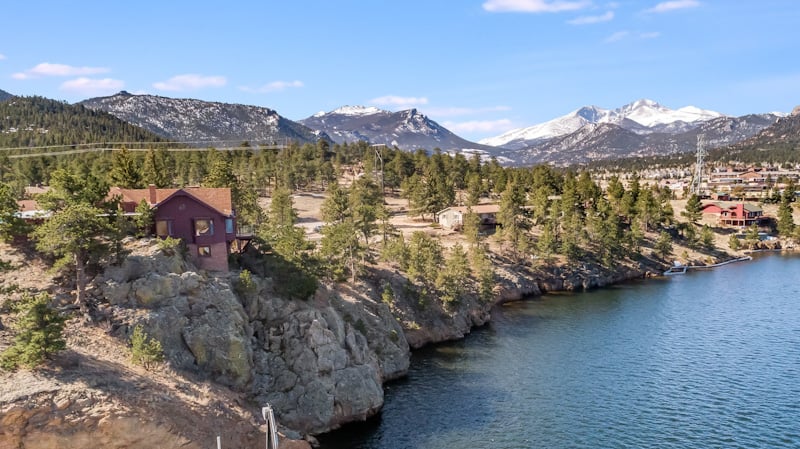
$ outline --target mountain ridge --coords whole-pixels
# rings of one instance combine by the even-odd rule
[[[136,95],[123,91],[114,95],[91,98],[77,103],[91,109],[104,111],[128,122],[170,139],[183,142],[207,143],[237,141],[258,144],[275,144],[291,140],[301,143],[316,143],[319,139],[330,140],[327,135],[317,133],[294,121],[282,117],[273,109],[257,106],[207,101],[188,98],[175,98],[151,95]]]
[[[373,144],[395,146],[407,151],[414,151],[420,149],[432,150],[436,148],[445,151],[454,151],[475,150],[489,154],[495,152],[495,148],[466,140],[458,136],[414,108],[395,112],[383,110],[374,107],[356,106],[343,106],[332,111],[317,113],[305,119],[299,120],[299,123],[326,134],[337,143],[353,142],[363,140]]]
[[[609,123],[616,124],[633,132],[642,133],[657,132],[671,127],[677,132],[687,131],[697,123],[724,116],[724,114],[691,106],[687,106],[674,110],[667,108],[652,100],[641,99],[614,109],[607,109],[592,105],[579,108],[567,114],[548,121],[527,127],[514,129],[500,135],[480,140],[479,143],[509,149],[520,149],[531,146],[544,140],[570,134],[591,123]]]

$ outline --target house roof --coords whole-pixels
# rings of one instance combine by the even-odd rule
[[[762,211],[762,208],[756,205],[754,205],[750,203],[744,203],[744,210],[748,211],[749,212],[758,212]]]
[[[499,204],[480,204],[478,205],[472,206],[472,212],[477,214],[498,213],[499,211]],[[468,206],[454,206],[443,209],[437,213],[439,214],[443,213],[449,210],[453,210],[463,214],[468,212]]]
[[[47,218],[52,215],[52,211],[43,210],[38,204],[35,200],[18,200],[17,202],[19,211],[14,214],[18,217],[24,219]]]
[[[155,201],[151,201],[150,189],[124,189],[117,187],[112,187],[109,192],[109,197],[120,196],[123,202],[130,202],[138,204],[143,200],[147,201],[152,207],[156,207],[160,204],[179,193],[182,192],[207,205],[223,215],[233,215],[233,209],[230,188],[219,188],[187,187],[180,189],[169,188],[167,189],[153,189],[155,194]]]
[[[742,205],[744,210],[748,212],[762,212],[763,210],[759,206],[749,203],[743,203],[728,201],[713,201],[713,202],[702,203],[701,209],[705,209],[712,206],[715,206],[723,210],[731,210],[735,209],[740,205]]]

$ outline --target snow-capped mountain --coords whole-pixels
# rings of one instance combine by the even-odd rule
[[[123,91],[112,96],[88,99],[79,103],[90,109],[101,110],[169,139],[185,142],[195,142],[199,145],[222,141],[233,143],[247,141],[253,144],[269,144],[293,141],[300,143],[313,143],[321,138],[329,141],[328,136],[316,132],[296,122],[284,118],[272,109],[256,106],[211,102],[193,99],[180,99],[149,95],[134,95]]]
[[[755,135],[774,124],[780,117],[774,114],[754,114],[741,117],[731,117],[723,116],[699,123],[687,130],[671,131],[667,126],[682,122],[662,125],[661,130],[645,133],[632,131],[628,127],[606,122],[586,124],[574,132],[564,135],[542,140],[525,148],[501,150],[500,155],[513,160],[519,165],[523,165],[548,162],[557,165],[566,165],[626,157],[662,155],[691,152],[696,149],[697,136],[702,133],[709,149],[734,144]]]
[[[465,140],[440,125],[415,109],[393,112],[372,107],[356,106],[345,106],[329,112],[320,112],[298,122],[304,125],[327,135],[338,143],[364,141],[374,144],[383,144],[409,151],[420,149],[431,150],[438,148],[444,151],[462,151],[468,149],[491,152],[497,149]]]
[[[589,124],[602,123],[614,124],[638,134],[646,134],[654,132],[685,132],[706,121],[724,116],[718,112],[701,109],[693,106],[689,106],[674,110],[665,107],[652,100],[642,99],[613,110],[592,106],[586,106],[544,123],[509,131],[499,136],[483,139],[478,143],[509,149],[519,149],[529,147],[553,138],[570,134]]]

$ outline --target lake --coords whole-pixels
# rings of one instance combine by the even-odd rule
[[[378,417],[320,437],[323,449],[362,448],[736,448],[800,448],[800,256],[769,254],[750,261],[663,279],[651,279],[578,294],[552,294],[495,308],[490,324],[474,331],[465,340],[428,347],[414,352],[408,377],[386,385],[385,407]]]

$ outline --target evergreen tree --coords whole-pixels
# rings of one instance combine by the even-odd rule
[[[349,274],[353,283],[358,277],[359,262],[363,257],[365,249],[361,244],[352,221],[348,221],[326,224],[322,229],[322,236],[320,254],[327,266],[330,277],[335,280],[344,280]]]
[[[76,272],[76,304],[85,307],[84,299],[86,280],[85,270],[88,263],[96,261],[109,252],[109,246],[108,242],[114,230],[105,217],[101,216],[103,211],[89,205],[79,203],[70,205],[55,213],[47,220],[33,231],[32,235],[36,241],[36,246],[39,250],[58,257],[53,269],[60,270],[68,268],[74,268]]]
[[[697,194],[692,194],[688,199],[686,204],[685,209],[681,214],[688,219],[691,223],[695,223],[701,219],[702,213],[702,206],[700,198]]]
[[[729,239],[728,244],[731,250],[737,251],[741,248],[741,244],[740,240],[737,236],[736,234],[732,234]]]
[[[269,226],[276,229],[294,226],[297,216],[297,214],[293,207],[293,203],[291,197],[291,193],[286,187],[279,187],[273,191],[268,217],[269,222]]]
[[[502,194],[497,218],[502,226],[500,235],[503,240],[509,243],[513,252],[517,255],[525,249],[523,242],[526,226],[523,220],[522,209],[525,199],[523,190],[516,182],[510,182]]]
[[[777,214],[777,229],[779,235],[785,238],[792,236],[794,234],[795,226],[794,220],[793,218],[792,199],[790,195],[793,195],[793,191],[789,192],[787,188],[781,198]]]
[[[323,221],[333,224],[345,222],[351,217],[351,213],[349,205],[349,194],[347,189],[340,187],[338,183],[334,182],[329,184],[326,197],[322,205],[321,210]]]
[[[122,188],[134,189],[144,187],[140,165],[136,157],[124,147],[121,150],[114,152],[112,166],[109,175],[109,181],[111,185]]]
[[[356,228],[364,238],[364,245],[369,246],[369,238],[376,233],[378,227],[377,220],[384,206],[382,193],[379,186],[374,182],[370,176],[365,176],[356,181],[349,194],[349,208],[352,213],[352,217]]]
[[[5,183],[0,183],[0,240],[9,241],[16,235],[20,235],[24,234],[26,230],[26,223],[16,215],[19,208],[13,188],[9,185]]]
[[[745,241],[749,249],[756,249],[760,240],[759,232],[756,224],[752,224],[747,230],[745,236]]]
[[[167,166],[166,157],[166,153],[162,151],[157,152],[151,148],[146,152],[142,169],[142,179],[144,185],[154,185],[158,188],[165,188],[170,186],[171,182]]]
[[[38,365],[55,352],[65,349],[66,343],[62,334],[66,318],[49,306],[51,299],[45,292],[33,297],[24,297],[19,319],[15,326],[17,333],[13,344],[0,355],[0,367],[7,370],[11,370],[21,367],[32,368]]]
[[[105,182],[90,174],[83,175],[61,168],[52,172],[50,180],[50,190],[37,196],[37,203],[46,210],[56,211],[71,205],[81,204],[96,207],[107,208],[106,199],[109,188]]]
[[[668,257],[672,252],[672,238],[669,233],[665,231],[661,231],[655,245],[655,249],[658,254],[663,258]]]
[[[144,197],[136,207],[135,211],[138,215],[135,217],[134,222],[139,234],[146,236],[150,235],[154,222],[155,216],[155,212],[146,199]]]
[[[703,225],[701,232],[700,239],[703,246],[709,249],[714,249],[715,246],[714,241],[714,233],[708,225]]]
[[[437,273],[441,268],[443,260],[443,251],[441,245],[438,240],[421,231],[415,231],[410,238],[408,245],[408,250],[409,258],[407,267],[404,267],[410,279],[415,282],[432,283],[436,278]]]
[[[440,291],[440,297],[445,304],[449,304],[457,302],[464,293],[466,286],[466,282],[470,274],[470,268],[468,259],[466,253],[461,245],[457,244],[451,248],[443,269],[439,270],[435,282],[437,287]]]

